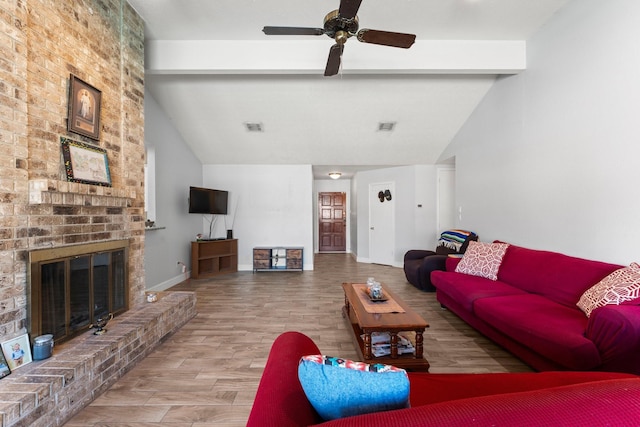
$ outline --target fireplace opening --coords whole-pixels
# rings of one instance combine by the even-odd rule
[[[128,240],[113,241],[30,251],[29,256],[30,296],[27,321],[31,338],[44,334],[53,334],[56,344],[65,341],[87,330],[100,318],[110,314],[115,316],[128,310]]]

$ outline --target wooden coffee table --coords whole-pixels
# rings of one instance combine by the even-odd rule
[[[360,358],[363,362],[390,364],[411,371],[428,371],[430,365],[423,355],[423,332],[429,325],[424,319],[410,308],[397,296],[386,287],[382,286],[384,295],[393,305],[385,306],[391,310],[395,307],[399,307],[401,312],[371,313],[371,305],[386,304],[388,302],[379,302],[364,304],[357,292],[364,293],[364,284],[342,283],[345,296],[345,304],[343,308],[343,316],[350,325],[350,331]],[[376,357],[372,353],[371,334],[374,332],[389,332],[391,339],[391,354],[387,356]],[[398,354],[398,332],[411,331],[415,333],[415,354]],[[384,305],[380,305],[380,311],[385,311]]]

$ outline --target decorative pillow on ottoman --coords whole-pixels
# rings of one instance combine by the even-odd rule
[[[506,243],[487,243],[471,241],[462,259],[456,267],[455,272],[478,276],[493,280],[497,280],[497,275],[504,256],[509,245]]]
[[[614,271],[584,293],[578,301],[577,306],[589,317],[592,311],[597,308],[607,305],[612,304],[618,305],[626,303],[633,303],[635,300],[640,305],[640,265],[636,263],[632,263],[629,267],[622,268]]]
[[[339,358],[320,355],[303,356],[298,367],[298,376],[303,389],[309,401],[318,413],[324,420],[328,420],[374,412],[404,408],[409,407],[409,381],[405,370],[393,366],[380,364],[370,364]]]

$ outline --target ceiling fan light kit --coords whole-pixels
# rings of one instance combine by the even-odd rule
[[[324,74],[326,76],[332,76],[338,74],[345,43],[349,37],[355,36],[360,42],[408,49],[415,41],[416,36],[411,34],[365,29],[359,30],[359,21],[357,16],[362,0],[341,0],[339,9],[329,12],[324,19],[324,28],[292,27],[264,26],[263,31],[266,35],[326,35],[334,39],[336,43],[330,49]]]

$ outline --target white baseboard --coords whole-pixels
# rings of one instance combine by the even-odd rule
[[[158,292],[163,291],[172,287],[190,278],[190,270],[187,273],[181,274],[161,283],[155,285],[146,289],[146,291],[153,291]]]
[[[369,258],[357,257],[356,256],[356,261],[362,263],[367,263],[371,264],[372,263]],[[404,268],[403,262],[394,261],[392,265],[391,263],[390,266],[398,268]]]

